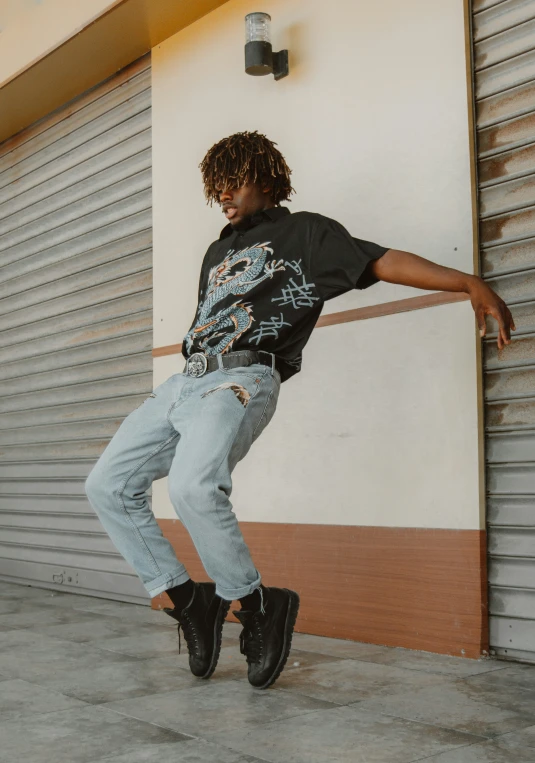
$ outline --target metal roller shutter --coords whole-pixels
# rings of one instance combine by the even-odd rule
[[[506,658],[535,661],[535,2],[531,0],[473,0],[473,25],[478,161],[481,267],[485,279],[510,304],[517,327],[513,342],[499,354],[491,334],[485,344],[484,359],[488,509],[490,607],[490,644],[495,653]]]
[[[84,479],[125,416],[146,398],[152,387],[151,60],[146,56],[0,145],[0,577],[6,580],[124,600],[149,602],[142,584],[108,538],[85,496]]]

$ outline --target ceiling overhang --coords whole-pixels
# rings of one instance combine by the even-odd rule
[[[162,41],[224,4],[228,0],[123,0],[0,88],[0,142],[8,138],[109,76],[146,53]]]

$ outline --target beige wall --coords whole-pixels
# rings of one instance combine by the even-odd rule
[[[243,71],[243,17],[260,6],[247,0],[234,0],[153,49],[154,346],[180,342],[194,315],[199,268],[206,249],[225,223],[219,209],[205,206],[197,164],[216,140],[237,130],[259,129],[278,143],[294,172],[295,195],[289,209],[317,211],[340,220],[354,235],[424,255],[440,263],[472,270],[473,252],[463,1],[458,0],[367,3],[350,0],[266,0],[260,8],[272,14],[274,48],[289,47],[291,75],[283,80],[248,77]],[[474,325],[470,307],[464,303],[316,330],[305,351],[303,372],[282,387],[279,408],[272,423],[236,471],[233,497],[238,518],[259,521],[465,528],[479,528],[477,387]],[[354,291],[326,304],[325,313],[419,294],[419,291],[382,283],[362,293]],[[159,517],[173,516],[164,480],[154,484],[154,510]],[[155,383],[183,369],[177,356],[155,359]],[[342,358],[339,373],[328,370]]]
[[[0,88],[49,52],[71,37],[104,12],[122,0],[0,0]]]

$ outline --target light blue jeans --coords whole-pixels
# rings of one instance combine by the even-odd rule
[[[149,505],[147,490],[154,480],[167,476],[170,498],[178,517],[189,533],[208,576],[216,583],[216,594],[227,600],[234,600],[249,594],[259,586],[261,579],[245,543],[230,501],[232,471],[271,420],[276,408],[281,380],[278,371],[259,363],[232,369],[223,369],[220,362],[219,369],[196,378],[180,373],[173,375],[155,389],[147,399],[124,420],[86,480],[85,489],[89,500],[114,545],[136,572],[151,597],[188,580],[189,576],[184,566],[177,558],[169,541],[164,537]]]

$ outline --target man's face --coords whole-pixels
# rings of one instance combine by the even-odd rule
[[[234,226],[239,225],[245,218],[253,216],[255,213],[274,206],[273,202],[270,195],[270,188],[260,183],[249,183],[237,188],[228,188],[218,190],[219,202],[226,219]]]

